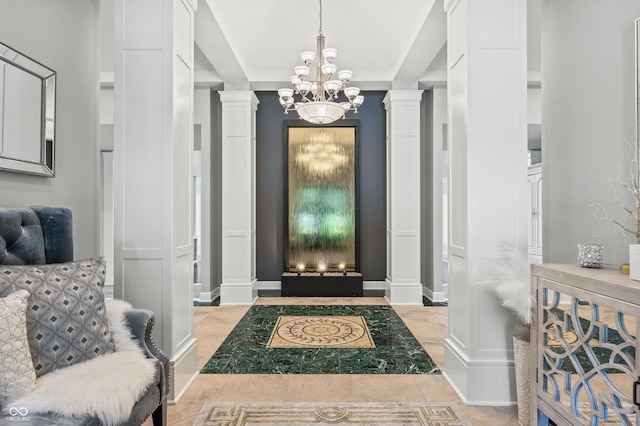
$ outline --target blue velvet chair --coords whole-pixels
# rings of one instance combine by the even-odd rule
[[[28,207],[26,208],[0,208],[0,264],[15,265],[47,264],[73,261],[73,234],[72,213],[70,209],[58,207]],[[127,312],[125,320],[147,357],[156,360],[156,379],[146,392],[134,406],[126,425],[140,425],[151,415],[154,425],[166,425],[169,361],[165,354],[154,345],[151,335],[155,317],[151,311],[140,309],[134,309]],[[19,424],[48,425],[100,425],[99,421],[91,416],[85,416],[81,418],[66,418],[31,414],[26,422],[21,420]]]

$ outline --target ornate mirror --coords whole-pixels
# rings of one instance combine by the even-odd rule
[[[5,45],[0,42],[0,170],[5,170],[47,176],[54,176],[55,128],[55,107],[56,75],[54,71]]]

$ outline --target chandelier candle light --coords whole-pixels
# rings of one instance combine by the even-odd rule
[[[346,87],[352,76],[352,71],[348,70],[337,71],[337,65],[333,63],[337,55],[337,50],[333,48],[324,48],[325,39],[322,30],[322,0],[319,0],[319,30],[317,40],[317,52],[307,51],[301,53],[301,58],[304,64],[294,68],[295,75],[289,78],[294,88],[283,88],[278,90],[280,104],[283,106],[285,114],[294,107],[300,118],[313,124],[328,124],[345,117],[347,111],[353,111],[357,113],[364,100],[358,87]],[[310,65],[315,62],[316,72],[315,81],[309,81]],[[338,95],[342,89],[349,102],[337,102]],[[300,101],[296,102],[293,95],[300,95]]]

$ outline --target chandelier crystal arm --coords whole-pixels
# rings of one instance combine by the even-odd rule
[[[346,87],[352,76],[351,70],[342,70],[337,72],[337,79],[335,75],[338,67],[333,63],[337,55],[337,50],[333,48],[325,48],[325,39],[322,29],[322,0],[319,0],[319,29],[317,39],[316,52],[306,51],[300,55],[304,65],[294,67],[295,75],[290,78],[293,89],[282,89],[278,91],[280,104],[283,106],[285,115],[294,108],[297,112],[300,118],[315,124],[325,124],[333,122],[340,118],[345,118],[347,111],[354,111],[357,115],[359,106],[364,102],[364,98],[357,87]],[[341,90],[345,92],[348,102],[335,102]],[[311,64],[315,61],[315,76],[313,80],[309,78]],[[300,95],[300,100],[296,101],[293,95]]]

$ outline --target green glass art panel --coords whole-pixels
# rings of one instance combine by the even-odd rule
[[[341,127],[331,128],[289,127],[288,132],[288,249],[287,262],[289,270],[320,271],[355,271],[355,127]]]

